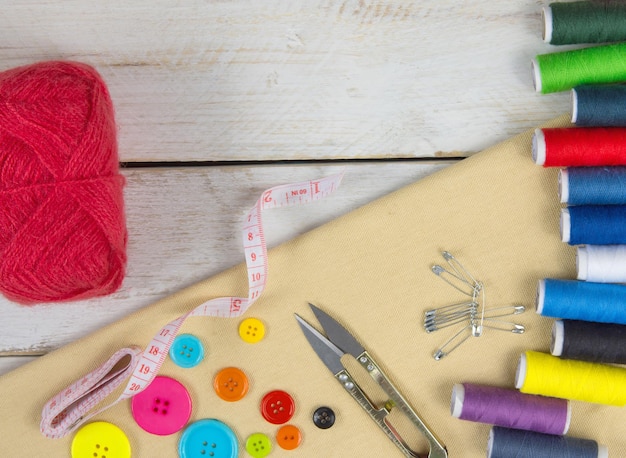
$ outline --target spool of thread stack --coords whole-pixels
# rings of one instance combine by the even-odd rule
[[[605,166],[626,165],[626,128],[605,128],[601,127],[587,128],[545,128],[536,130],[532,142],[532,156],[535,163],[547,167]]]
[[[568,90],[581,85],[618,83],[626,80],[626,43],[616,43],[561,52],[537,55],[532,62],[532,69],[533,81],[536,91],[544,94]]]
[[[583,205],[565,208],[561,210],[560,227],[562,241],[574,245],[588,244],[599,245],[626,244],[626,205]]]
[[[557,436],[494,426],[490,432],[487,449],[487,458],[494,458],[608,458],[608,448],[592,440],[561,436]]]
[[[564,2],[552,3],[543,9],[542,13],[544,25],[543,40],[553,45],[614,42],[626,40],[626,6],[622,2],[612,1],[578,1],[574,2]]]
[[[465,420],[512,428],[557,435],[563,435],[568,431],[571,417],[571,412],[568,401],[563,399],[525,394],[518,391],[496,387],[465,383],[453,385],[451,401],[451,412],[453,417]]]
[[[536,310],[539,315],[555,318],[588,321],[602,323],[626,324],[626,285],[607,283],[599,283],[571,280],[543,279],[538,282]]]
[[[619,127],[626,126],[626,85],[618,84],[613,84],[609,85],[598,85],[580,86],[572,89],[572,95],[571,99],[572,107],[572,122],[579,126],[596,127]]]
[[[576,263],[577,275],[578,280],[601,283],[626,283],[626,245],[587,245],[577,247]]]
[[[549,354],[532,351],[527,351],[520,356],[516,376],[516,387],[523,393],[615,406],[621,407],[626,405],[626,368],[618,366],[558,358]]]
[[[565,359],[569,359],[601,363],[626,364],[626,325],[597,323],[573,320],[555,320],[552,330],[551,354]]]

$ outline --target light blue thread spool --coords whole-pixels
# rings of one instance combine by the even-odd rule
[[[626,324],[626,285],[621,284],[601,283],[571,280],[544,279],[539,281],[537,289],[536,312],[543,316],[556,318],[618,324]]]
[[[559,193],[561,202],[571,205],[603,205],[626,204],[626,167],[619,166],[611,167],[570,167],[559,172]]]

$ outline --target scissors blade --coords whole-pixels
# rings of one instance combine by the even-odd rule
[[[333,374],[337,374],[344,369],[340,359],[345,353],[319,332],[303,319],[299,315],[295,314],[295,317],[309,343],[320,358]]]
[[[366,350],[363,347],[346,329],[335,320],[323,311],[309,302],[309,305],[314,313],[329,339],[329,340],[346,353],[348,353],[357,358]]]

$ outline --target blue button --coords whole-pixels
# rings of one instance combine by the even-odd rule
[[[179,454],[180,458],[237,458],[238,454],[238,441],[232,429],[221,421],[213,419],[204,419],[195,422],[188,426],[184,431],[178,445]]]
[[[169,355],[173,362],[179,366],[185,368],[190,368],[195,366],[201,362],[204,356],[204,349],[200,340],[192,334],[181,334],[176,337],[173,342],[169,352]]]

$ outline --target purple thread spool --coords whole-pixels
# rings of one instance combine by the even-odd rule
[[[454,417],[466,420],[517,429],[555,435],[563,435],[569,430],[571,411],[568,400],[535,395],[525,394],[515,390],[466,383],[453,385],[451,404],[451,412]]]

